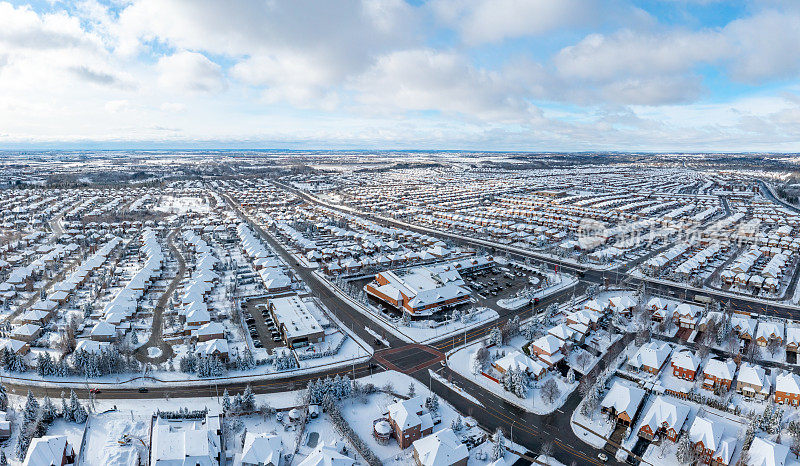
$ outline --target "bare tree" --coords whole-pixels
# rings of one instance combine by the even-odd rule
[[[697,345],[697,354],[700,359],[703,360],[709,355],[710,351],[710,347],[708,343],[705,339],[702,339]]]
[[[576,359],[576,363],[580,366],[583,371],[586,367],[589,363],[591,359],[589,355],[586,351],[582,351],[577,355]]]
[[[781,341],[777,338],[770,338],[767,345],[767,348],[771,355],[774,357],[776,353],[777,353],[781,346]]]
[[[542,457],[544,462],[549,465],[554,451],[554,445],[552,441],[548,441],[543,443],[541,447],[539,452]]]
[[[552,404],[561,394],[561,392],[554,378],[549,378],[542,386],[541,390],[541,394],[544,401],[548,404]]]

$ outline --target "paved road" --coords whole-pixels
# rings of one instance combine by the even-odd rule
[[[136,358],[145,363],[158,364],[162,363],[171,358],[173,353],[172,346],[163,341],[163,313],[171,297],[181,282],[186,272],[186,265],[184,257],[174,244],[174,237],[180,231],[177,227],[167,236],[166,241],[167,245],[173,256],[178,261],[178,269],[176,274],[158,301],[153,311],[152,326],[150,337],[147,342],[136,350],[134,354]],[[148,352],[150,347],[155,347],[161,349],[161,354],[155,357],[151,357]]]

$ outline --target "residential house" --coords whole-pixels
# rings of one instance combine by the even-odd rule
[[[628,361],[628,366],[635,371],[639,371],[643,370],[653,374],[657,374],[669,358],[672,348],[667,343],[654,340],[653,341],[643,344],[637,351]]]
[[[676,306],[673,312],[673,321],[681,328],[695,329],[698,322],[701,309],[697,306],[686,303],[681,303]]]
[[[754,338],[757,324],[756,320],[745,316],[734,314],[731,318],[731,323],[733,331],[735,332],[740,339],[747,340],[748,342]]]
[[[255,433],[247,431],[245,437],[242,452],[241,459],[238,464],[241,466],[283,466],[287,463],[284,460],[284,446],[280,436],[274,434],[262,433]]]
[[[652,404],[644,415],[638,435],[648,440],[652,440],[659,436],[667,437],[670,441],[675,442],[683,429],[683,427],[690,410],[689,407],[681,403],[674,399],[660,395],[655,398]]]
[[[637,413],[644,398],[645,390],[616,381],[614,384],[601,402],[601,411],[615,418],[617,423],[628,426],[630,426]]]
[[[760,437],[755,437],[749,449],[749,458],[747,462],[747,466],[785,466],[789,453],[789,448],[785,445],[776,443]]]
[[[703,386],[707,389],[713,389],[718,387],[722,387],[729,390],[736,372],[736,364],[732,359],[722,360],[718,358],[710,358],[703,371]]]
[[[800,403],[800,376],[788,371],[783,371],[777,375],[775,381],[775,403],[788,404],[797,407]]]
[[[434,423],[430,413],[426,413],[423,408],[424,399],[421,395],[410,399],[398,401],[388,406],[388,411],[389,421],[392,426],[395,436],[401,449],[407,448],[415,441],[423,437],[432,433]]]
[[[219,466],[221,462],[221,432],[220,417],[209,415],[202,419],[166,419],[159,416],[155,418],[151,427],[150,465],[155,466],[189,465],[200,466]]]
[[[501,358],[493,362],[492,365],[497,371],[503,374],[511,370],[523,371],[528,375],[538,380],[546,372],[549,367],[544,365],[540,362],[532,359],[526,355],[518,351],[511,351]]]
[[[770,341],[775,340],[782,346],[784,339],[784,326],[782,322],[772,321],[760,321],[756,331],[756,343],[760,346],[764,347],[768,345]]]
[[[413,444],[413,455],[414,461],[417,466],[466,466],[469,457],[469,453],[466,445],[461,442],[454,432],[450,428],[446,428],[437,432],[432,435],[416,440]]]
[[[740,365],[737,379],[736,390],[744,396],[750,398],[756,397],[763,400],[769,397],[771,389],[771,382],[764,368],[758,365],[745,362]]]
[[[701,361],[699,357],[692,351],[688,349],[683,349],[673,354],[671,360],[671,365],[674,376],[683,379],[693,381],[699,368]]]
[[[563,357],[563,349],[565,345],[563,341],[549,334],[541,337],[530,344],[531,353],[535,354],[538,358],[546,363],[551,367],[556,365]]]
[[[66,435],[52,436],[34,437],[29,446],[22,466],[64,466],[76,464],[76,454],[73,447],[69,442]]]
[[[785,331],[786,329],[786,339],[785,341],[786,351],[796,353],[800,352],[800,327],[791,325],[787,325]]]
[[[307,457],[297,464],[297,466],[355,466],[357,461],[343,454],[345,446],[340,442],[334,442],[327,444],[322,440],[317,446]]]
[[[726,428],[725,424],[702,416],[696,416],[689,430],[689,439],[700,460],[704,463],[714,466],[725,466],[729,465],[737,443],[737,438],[726,434]]]

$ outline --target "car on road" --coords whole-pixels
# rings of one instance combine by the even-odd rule
[[[375,338],[373,344],[375,346],[383,346],[383,342],[378,338]]]
[[[608,458],[606,454],[604,453],[599,453],[597,456],[599,460],[603,462],[607,462],[608,460]]]
[[[99,394],[101,392],[100,389],[97,388],[93,388],[88,391],[92,394]]]
[[[147,393],[149,391],[147,387],[141,387],[138,389],[139,393]]]

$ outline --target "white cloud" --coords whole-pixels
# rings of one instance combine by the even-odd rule
[[[196,92],[220,92],[226,87],[220,66],[207,58],[203,54],[184,50],[168,56],[164,56],[159,59],[157,67],[160,73],[158,81],[161,86],[172,90]]]
[[[455,53],[439,52],[428,49],[418,49],[392,53],[379,59],[375,66],[355,81],[354,89],[358,92],[360,101],[370,107],[384,110],[388,107],[405,111],[412,110],[424,111],[430,110],[482,119],[516,120],[529,118],[538,113],[525,99],[521,89],[504,81],[501,75],[476,68],[463,57]]]
[[[500,41],[507,38],[542,35],[560,28],[572,26],[582,26],[596,22],[601,18],[600,9],[601,3],[595,0],[472,0],[468,1],[450,0],[440,0],[433,3],[433,9],[440,19],[455,26],[467,43],[476,44]]]

